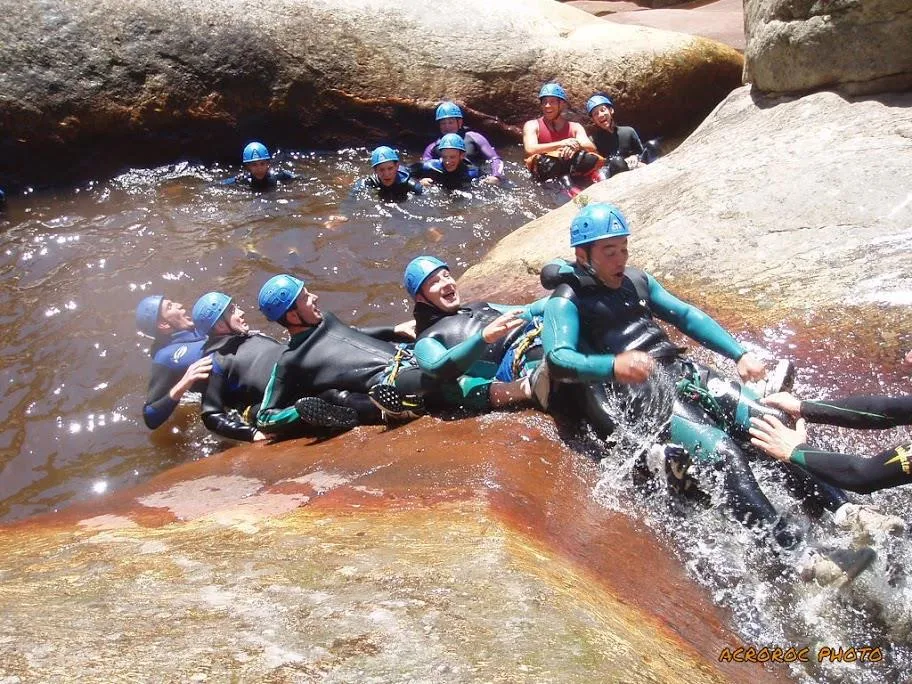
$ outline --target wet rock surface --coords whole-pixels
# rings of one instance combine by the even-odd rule
[[[667,157],[592,187],[583,195],[590,200],[616,202],[632,221],[631,263],[656,275],[668,288],[730,319],[769,324],[814,312],[828,316],[830,325],[852,332],[861,319],[889,305],[909,304],[912,292],[905,265],[912,215],[912,131],[908,114],[912,99],[910,93],[848,100],[833,93],[820,93],[797,99],[765,99],[744,86],[729,96],[692,136]],[[517,302],[541,293],[535,274],[546,261],[557,256],[571,257],[568,234],[570,220],[579,207],[574,202],[528,224],[502,240],[482,262],[465,273],[462,283],[479,297],[493,276]],[[908,321],[908,307],[900,307],[895,315]],[[889,327],[903,326],[901,320],[892,320]]]
[[[747,39],[745,81],[753,83],[759,90],[770,93],[797,93],[826,88],[837,89],[848,94],[872,93],[905,90],[912,85],[912,10],[907,0],[835,0],[822,2],[783,0],[744,0]]]
[[[136,490],[119,493],[100,506],[77,506],[61,516],[43,516],[0,530],[0,627],[0,661],[5,675],[47,681],[105,680],[130,674],[144,679],[195,681],[283,676],[292,681],[326,678],[332,681],[590,681],[622,671],[636,681],[778,681],[780,677],[757,666],[716,662],[722,648],[736,645],[717,611],[650,532],[595,503],[589,495],[598,470],[556,441],[548,420],[517,413],[507,429],[491,430],[485,420],[447,421],[426,418],[396,430],[361,429],[327,443],[241,447],[171,471]]]
[[[0,7],[7,39],[0,48],[2,62],[0,116],[6,132],[0,150],[14,174],[0,178],[2,184],[66,173],[73,162],[97,164],[108,156],[122,164],[145,159],[168,161],[196,154],[211,157],[240,147],[248,139],[269,133],[271,143],[310,148],[350,143],[392,142],[433,132],[431,113],[441,98],[459,98],[466,104],[467,122],[488,132],[516,138],[519,125],[538,111],[536,96],[541,84],[554,78],[563,82],[577,108],[596,90],[610,90],[631,121],[644,133],[691,130],[740,80],[743,59],[734,51],[705,39],[601,22],[578,10],[551,1],[486,3],[478,0],[455,4],[357,2],[353,0],[268,0],[250,8],[225,0],[168,5],[149,1],[106,0],[98,3],[34,2]]]

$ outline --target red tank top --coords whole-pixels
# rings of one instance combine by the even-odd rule
[[[571,131],[570,122],[565,121],[565,127],[561,129],[552,132],[545,122],[544,117],[538,118],[538,143],[550,143],[575,137]]]

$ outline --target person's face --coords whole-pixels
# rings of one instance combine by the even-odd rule
[[[386,161],[374,167],[374,171],[381,184],[388,187],[393,185],[396,179],[398,171],[398,163],[394,161]]]
[[[442,165],[447,172],[452,172],[456,170],[465,155],[462,151],[454,149],[444,149],[439,152]]]
[[[565,104],[563,100],[559,98],[551,96],[548,96],[541,98],[540,103],[543,116],[546,120],[552,120],[557,118],[562,112]]]
[[[223,316],[223,319],[227,324],[231,331],[236,333],[245,334],[249,331],[249,326],[246,322],[244,316],[244,312],[239,306],[232,302]]]
[[[317,326],[323,319],[322,313],[317,304],[319,297],[305,288],[304,287],[296,299],[293,307],[289,314],[293,314],[300,321],[299,325],[308,326]]]
[[[603,238],[589,245],[590,249],[587,256],[585,246],[577,247],[576,252],[577,261],[581,264],[591,266],[597,277],[609,288],[616,289],[621,287],[628,258],[628,237],[619,237]]]
[[[191,317],[185,309],[183,304],[167,299],[163,299],[160,308],[158,320],[158,327],[165,330],[176,331],[188,330],[193,328],[193,322]]]
[[[419,293],[419,299],[446,313],[455,313],[459,308],[461,301],[455,282],[448,269],[442,268],[436,271],[423,283]]]
[[[614,124],[613,116],[614,110],[606,104],[603,104],[596,107],[590,115],[592,120],[598,127],[607,131],[612,131]]]
[[[266,160],[259,160],[246,164],[246,167],[253,177],[257,180],[262,180],[268,172],[270,167],[270,162]]]
[[[445,118],[438,121],[440,131],[442,135],[458,132],[462,126],[463,119],[459,118]]]

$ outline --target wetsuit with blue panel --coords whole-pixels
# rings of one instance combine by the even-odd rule
[[[455,133],[463,139],[466,150],[466,159],[473,165],[482,169],[487,161],[491,163],[491,175],[500,178],[504,177],[504,165],[503,161],[486,137],[479,133],[462,127]],[[440,138],[430,143],[425,149],[422,156],[422,161],[427,161],[439,158],[439,150]]]
[[[441,389],[448,403],[476,410],[490,409],[489,392],[490,384],[495,380],[507,382],[529,375],[542,358],[540,343],[541,317],[547,297],[525,306],[511,306],[486,302],[470,303],[449,314],[425,302],[417,302],[414,309],[417,339],[414,349],[416,361],[421,369],[447,383]],[[485,342],[482,335],[484,328],[503,313],[524,308],[524,316],[530,322],[492,343]]]
[[[274,189],[281,183],[296,180],[297,176],[289,171],[282,169],[270,169],[262,179],[258,179],[248,172],[243,172],[235,176],[222,180],[221,185],[236,185],[248,187],[254,190],[270,190]]]
[[[463,159],[453,171],[447,171],[440,159],[433,159],[414,163],[409,168],[411,175],[416,178],[429,178],[436,184],[450,190],[463,189],[471,186],[473,182],[478,180],[487,175],[483,170]]]
[[[407,199],[410,194],[421,195],[424,191],[424,187],[416,180],[412,178],[408,170],[404,167],[400,166],[394,183],[388,186],[383,184],[375,173],[356,182],[352,189],[350,196],[353,198],[365,192],[375,193],[380,200],[386,202],[401,202]]]
[[[672,344],[654,316],[671,324],[706,347],[737,362],[746,350],[709,315],[669,294],[651,275],[632,267],[625,268],[621,286],[615,290],[604,285],[586,268],[558,259],[542,269],[542,285],[553,292],[545,307],[545,324],[542,339],[553,380],[585,383],[583,414],[598,431],[609,435],[615,428],[612,395],[625,394],[626,386],[613,383],[615,355],[630,350],[644,351],[656,358],[676,381],[676,396],[666,439],[683,446],[698,461],[717,463],[723,470],[728,506],[740,520],[772,528],[775,538],[784,546],[792,546],[796,541],[758,485],[740,443],[748,441],[749,416],[770,412],[759,405],[744,387],[680,355],[684,350]],[[834,511],[847,500],[844,492],[824,484],[795,468],[790,469],[786,483],[796,496],[816,498],[821,506]]]
[[[149,429],[154,430],[166,422],[173,412],[179,402],[170,397],[170,390],[183,377],[189,366],[203,357],[203,348],[206,342],[206,337],[198,334],[195,330],[177,332],[163,340],[157,339],[150,350],[152,361],[146,401],[143,408],[144,422]],[[205,389],[205,381],[200,381],[191,386],[191,391],[200,392]]]

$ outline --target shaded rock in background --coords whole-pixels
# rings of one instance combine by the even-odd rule
[[[754,663],[718,662],[720,650],[737,646],[705,592],[689,581],[676,559],[646,530],[595,503],[590,495],[598,470],[556,442],[547,419],[526,414],[506,417],[496,430],[483,419],[445,422],[427,418],[389,432],[363,428],[326,443],[244,446],[180,467],[132,491],[118,493],[99,505],[86,505],[0,529],[0,630],[0,661],[5,676],[44,681],[106,681],[130,675],[146,681],[212,681],[332,678],[339,681],[596,681],[622,671],[630,681],[787,681],[784,669],[769,671]]]
[[[172,4],[141,0],[105,0],[97,3],[41,2],[0,2],[3,32],[0,113],[4,134],[0,146],[9,178],[0,178],[0,184],[53,171],[55,163],[77,159],[93,165],[106,157],[131,164],[144,157],[167,162],[195,154],[234,159],[238,149],[250,138],[266,137],[268,143],[310,148],[356,142],[369,145],[408,138],[418,143],[435,133],[431,112],[441,98],[459,98],[467,104],[469,124],[518,138],[518,125],[538,111],[536,95],[543,81],[560,79],[578,108],[594,90],[610,90],[631,120],[645,135],[691,130],[739,81],[743,63],[737,52],[703,39],[639,28],[610,25],[551,0],[443,3],[336,0],[266,0],[251,7],[226,0]]]
[[[908,267],[908,247],[912,234],[912,93],[848,101],[833,93],[820,93],[793,100],[772,101],[752,96],[749,86],[733,92],[679,148],[654,164],[621,174],[588,190],[585,197],[618,203],[632,222],[631,263],[654,273],[675,291],[734,319],[774,323],[791,314],[817,310],[832,311],[831,323],[852,330],[861,314],[883,304],[912,304],[912,281]],[[460,283],[480,297],[492,281],[515,302],[540,294],[536,273],[549,258],[571,255],[567,227],[578,207],[572,203],[530,223],[501,241],[482,262],[465,273]],[[908,305],[898,310],[909,319]]]
[[[861,94],[904,90],[912,87],[912,7],[907,0],[762,0],[744,0],[747,43],[744,81],[767,93],[798,93],[827,88],[837,89],[848,94]]]

